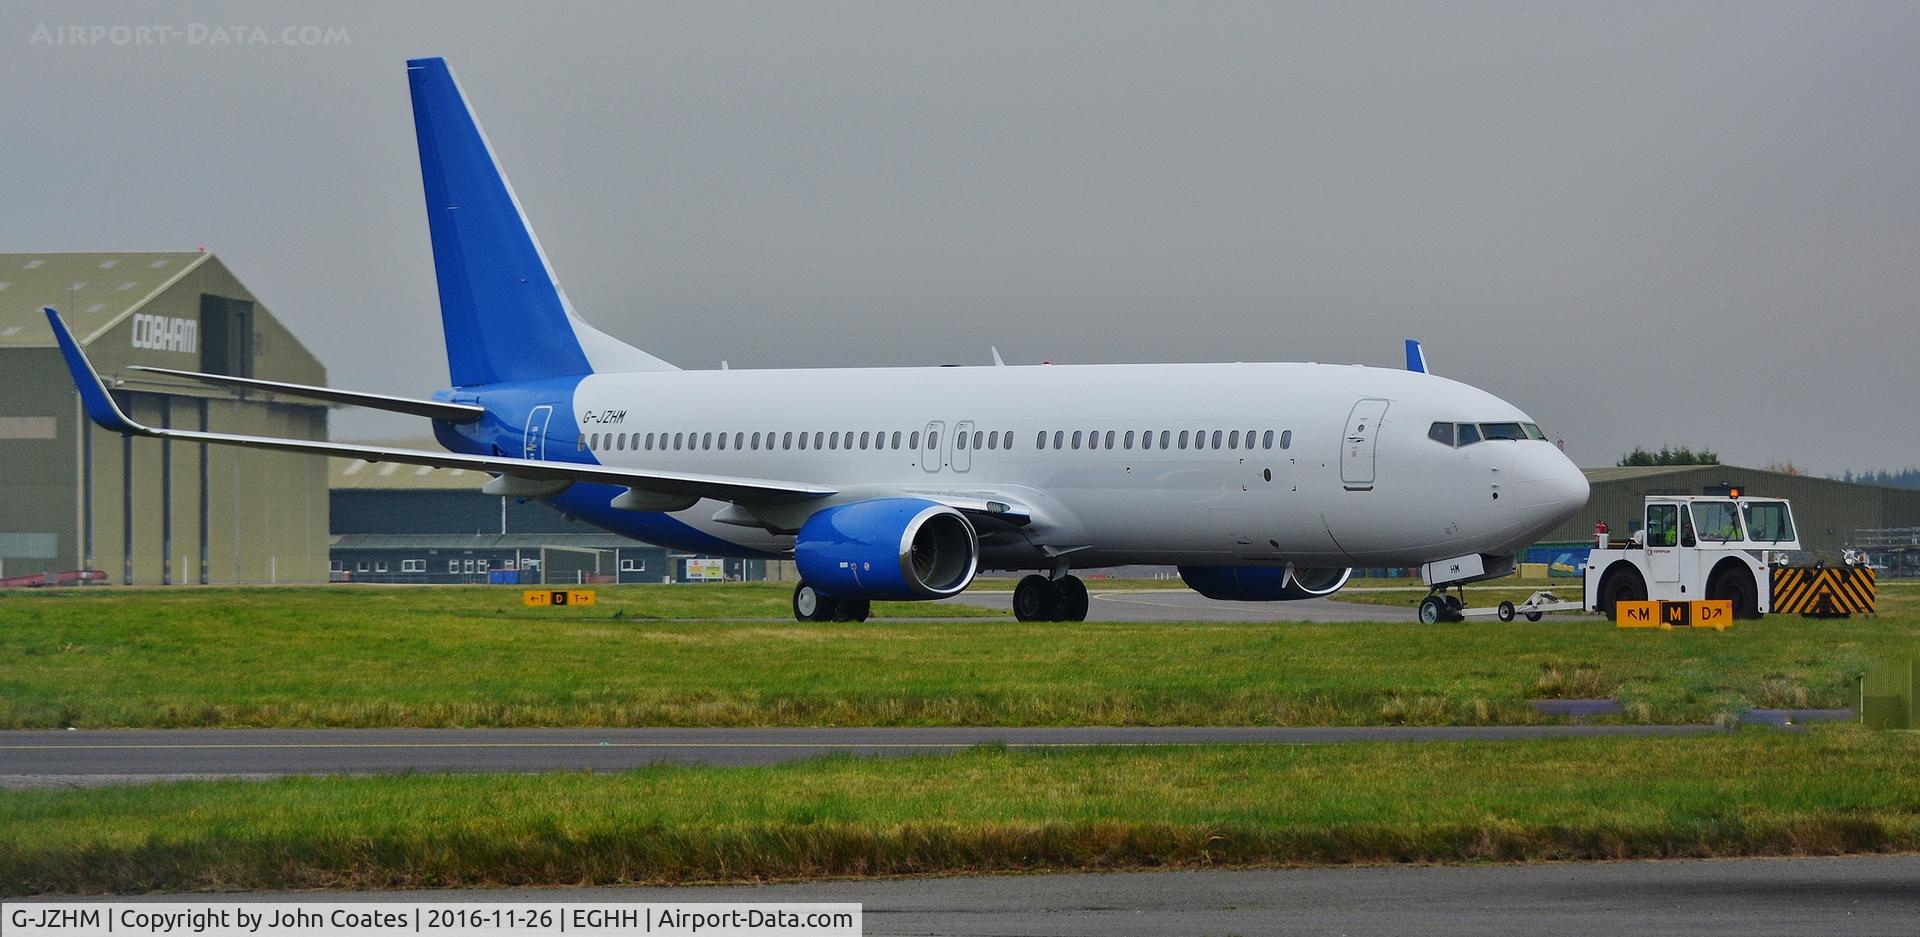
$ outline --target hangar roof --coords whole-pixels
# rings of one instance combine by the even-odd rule
[[[1614,466],[1585,468],[1581,469],[1591,484],[1597,484],[1626,481],[1721,468],[1739,472],[1761,471],[1732,466],[1710,465],[1682,465],[1678,466]]]
[[[196,252],[70,252],[0,253],[0,347],[51,346],[55,343],[40,310],[44,306],[55,306],[84,345],[214,256],[210,253]]]
[[[380,549],[391,550],[414,549],[537,549],[543,547],[568,547],[584,549],[609,549],[654,546],[613,533],[589,532],[585,533],[461,534],[342,534],[331,537],[331,549]]]

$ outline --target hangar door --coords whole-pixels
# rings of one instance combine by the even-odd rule
[[[1341,453],[1341,465],[1343,484],[1349,490],[1371,490],[1375,482],[1375,452],[1379,425],[1389,402],[1382,399],[1369,398],[1360,400],[1351,411],[1346,424]]]

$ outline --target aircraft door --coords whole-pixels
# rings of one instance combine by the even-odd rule
[[[1646,505],[1646,525],[1643,531],[1647,552],[1649,572],[1655,582],[1676,582],[1679,578],[1679,550],[1681,530],[1681,505],[1674,503],[1656,503]]]
[[[974,424],[972,421],[961,421],[955,425],[951,462],[953,470],[957,472],[967,472],[970,468],[972,451],[970,447]]]
[[[544,460],[546,456],[546,437],[553,410],[552,405],[542,405],[534,407],[529,415],[524,428],[522,457],[534,460]]]
[[[1363,491],[1372,489],[1375,483],[1375,452],[1379,425],[1389,402],[1382,399],[1361,399],[1352,409],[1346,424],[1341,451],[1341,467],[1343,483],[1347,490]]]
[[[927,425],[922,439],[921,462],[924,471],[931,473],[938,472],[943,466],[943,451],[941,447],[944,427],[944,421],[932,421]]]

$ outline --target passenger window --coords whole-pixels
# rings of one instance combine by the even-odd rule
[[[1002,431],[1002,450],[1011,450],[1013,446],[1013,430]]]
[[[1130,450],[1134,447],[1135,431],[1129,430],[1125,432],[1123,440],[1123,448]]]
[[[1232,449],[1238,449],[1240,441],[1240,431],[1230,431],[1228,438],[1227,448]]]
[[[828,441],[828,448],[837,450],[839,446],[839,440],[840,436],[839,432],[835,431],[829,434]]]
[[[793,440],[793,433],[788,431],[783,434],[782,441],[782,449],[792,450]]]
[[[986,434],[987,449],[994,450],[998,448],[999,432]]]
[[[712,445],[713,433],[705,433],[702,437],[702,449],[711,449]]]
[[[920,432],[916,430],[909,433],[909,439],[908,448],[914,450],[920,449]]]
[[[1212,434],[1211,444],[1213,449],[1218,449],[1222,448],[1222,442],[1223,432],[1219,430],[1214,430]]]
[[[968,447],[968,433],[961,432],[956,435],[955,448],[958,450],[966,450]]]
[[[1478,429],[1474,424],[1464,423],[1457,425],[1458,440],[1457,445],[1462,447],[1479,442],[1481,438]]]
[[[587,441],[586,437],[576,437],[576,451],[581,452],[585,451],[587,447]]]
[[[734,447],[737,451],[742,447],[742,443],[744,434],[740,432],[736,432],[734,438]]]
[[[1105,432],[1104,437],[1104,447],[1112,450],[1115,446],[1115,431],[1110,430]]]
[[[1042,450],[1046,449],[1047,435],[1046,431],[1042,430],[1038,432],[1036,439],[1036,449]]]
[[[1181,430],[1178,439],[1178,448],[1184,450],[1188,448],[1189,436],[1189,431]]]
[[[750,443],[751,449],[757,451],[760,447],[761,433],[757,431],[750,436]]]
[[[677,451],[684,449],[685,439],[686,434],[682,432],[675,432],[673,449]]]
[[[1081,446],[1083,435],[1083,431],[1074,431],[1071,440],[1071,448],[1078,450]]]
[[[901,431],[894,431],[891,436],[891,448],[896,450],[901,447],[902,435]]]
[[[870,431],[862,431],[860,437],[859,448],[865,450],[869,448],[869,443],[871,435]]]
[[[980,449],[983,441],[984,435],[983,431],[979,431],[975,430],[973,437],[973,443],[972,448],[976,450]]]
[[[722,450],[727,449],[728,438],[728,434],[723,432],[718,435],[718,448]]]
[[[813,435],[813,446],[816,451],[822,448],[825,438],[825,433],[822,431],[815,431]]]
[[[1164,450],[1171,447],[1169,445],[1171,438],[1171,431],[1163,430],[1159,436],[1159,447]]]
[[[929,431],[927,438],[927,447],[934,450],[939,450],[939,435],[937,431]]]
[[[1064,448],[1064,430],[1056,430],[1053,435],[1052,444],[1052,448],[1057,449],[1055,450]]]
[[[1144,431],[1141,435],[1141,449],[1152,449],[1154,435],[1153,431]]]
[[[1268,430],[1263,433],[1262,440],[1262,449],[1272,450],[1274,444],[1274,431]]]
[[[644,449],[650,451],[654,448],[654,433],[650,432],[644,436]]]
[[[1454,446],[1454,428],[1452,423],[1446,422],[1435,422],[1430,425],[1429,438],[1437,442],[1450,446]]]
[[[798,449],[804,451],[808,449],[809,438],[809,434],[804,432],[800,432],[798,442],[799,442]]]
[[[1280,448],[1284,450],[1289,449],[1292,436],[1291,430],[1287,430],[1282,432],[1280,439]]]

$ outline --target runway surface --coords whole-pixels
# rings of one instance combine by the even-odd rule
[[[1370,727],[1336,728],[1203,727],[621,729],[391,729],[0,731],[0,788],[45,788],[208,778],[262,778],[293,774],[432,772],[536,772],[556,770],[618,771],[656,763],[767,765],[839,753],[874,756],[951,752],[982,744],[1003,744],[1011,748],[1080,747],[1103,745],[1308,744],[1360,741],[1436,741],[1595,736],[1670,736],[1724,732],[1714,726],[1548,725],[1504,727]]]
[[[861,903],[868,935],[1085,935],[1091,937],[1204,934],[1288,935],[1410,934],[1497,937],[1504,935],[1727,935],[1733,937],[1912,934],[1920,917],[1920,856],[1645,862],[1447,867],[1413,866],[1262,870],[1228,870],[921,879],[734,887],[552,889],[221,895],[226,900],[281,900],[622,902],[824,901]],[[172,900],[176,896],[149,896],[140,900]]]

